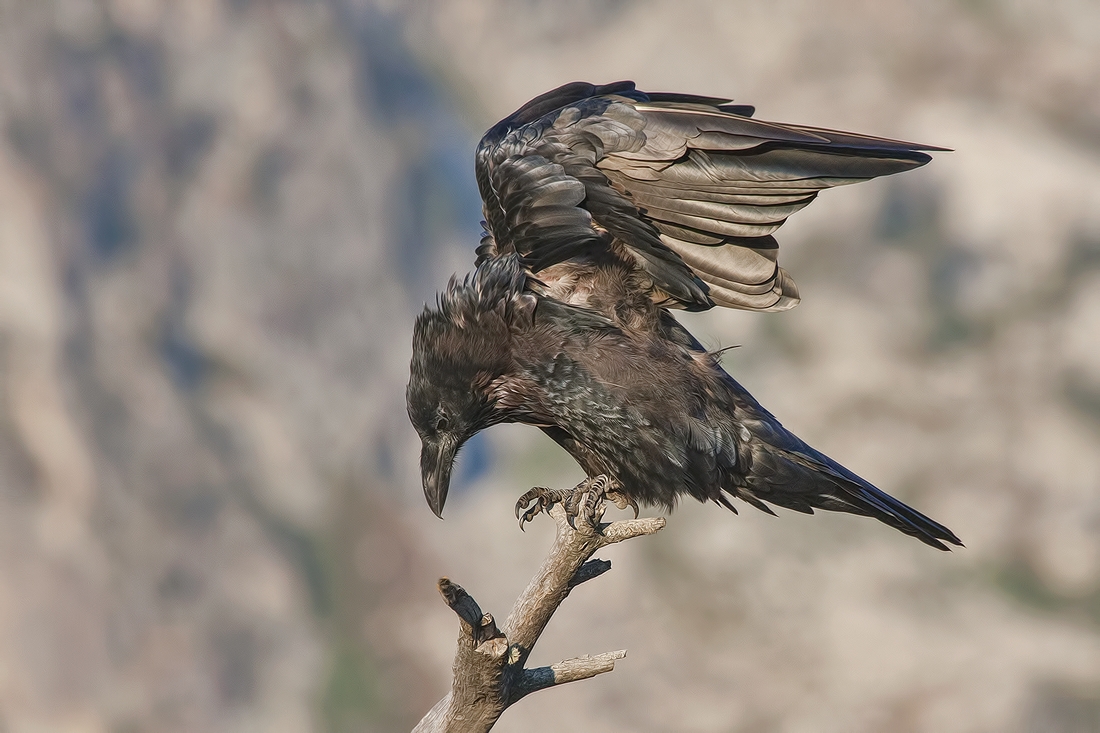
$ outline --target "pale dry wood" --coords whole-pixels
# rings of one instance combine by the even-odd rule
[[[521,689],[521,696],[552,686],[585,679],[613,670],[615,661],[626,657],[626,650],[621,650],[591,656],[587,655],[566,660],[550,666],[526,670],[523,677]]]
[[[625,650],[569,659],[548,667],[525,669],[524,665],[548,621],[573,588],[610,570],[610,561],[589,558],[604,546],[659,531],[665,524],[665,518],[648,518],[601,523],[602,507],[591,518],[577,517],[571,524],[564,508],[559,503],[548,510],[558,526],[554,543],[542,566],[516,601],[502,632],[490,614],[482,612],[475,600],[458,585],[445,578],[437,584],[444,600],[460,618],[459,637],[454,661],[452,690],[423,717],[413,733],[481,733],[491,729],[505,709],[530,693],[612,671],[616,661],[626,656]]]

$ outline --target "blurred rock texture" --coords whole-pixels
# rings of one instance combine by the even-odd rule
[[[682,506],[663,535],[610,551],[616,570],[563,606],[537,651],[538,662],[626,647],[631,654],[612,675],[529,698],[502,718],[499,731],[563,731],[583,720],[596,731],[1100,732],[1100,6],[1087,0],[820,2],[381,0],[0,0],[0,732],[378,731],[407,729],[446,689],[456,628],[433,583],[448,574],[499,615],[527,581],[550,540],[547,523],[520,535],[510,508],[530,484],[570,485],[577,467],[535,429],[499,427],[467,449],[445,523],[424,507],[403,397],[412,317],[452,272],[468,270],[479,229],[470,153],[480,131],[533,95],[567,80],[635,78],[642,88],[733,95],[772,118],[917,140],[956,149],[909,175],[829,192],[780,231],[784,263],[799,281],[804,304],[786,315],[715,312],[688,317],[711,345],[743,344],[725,356],[727,368],[802,438],[956,530],[969,548],[943,555],[867,520]]]

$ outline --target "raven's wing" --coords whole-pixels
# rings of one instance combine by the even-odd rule
[[[924,151],[940,148],[804,126],[753,120],[751,107],[726,104],[729,100],[689,95],[642,93],[630,81],[598,86],[576,81],[536,98],[485,133],[476,153],[476,174],[484,205],[486,235],[478,249],[478,261],[517,251],[533,272],[574,259],[595,256],[620,242],[652,284],[654,298],[667,305],[698,310],[718,305],[755,310],[785,310],[799,302],[793,280],[777,264],[778,245],[771,234],[792,214],[810,203],[819,190],[919,167],[931,159]]]

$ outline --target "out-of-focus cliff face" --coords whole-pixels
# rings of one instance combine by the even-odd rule
[[[386,635],[364,636],[370,618],[398,618],[418,538],[403,526],[392,472],[409,439],[401,392],[406,370],[413,297],[466,262],[475,235],[477,198],[464,164],[473,140],[400,40],[400,26],[367,5],[285,2],[65,2],[6,2],[0,15],[0,622],[0,728],[12,731],[178,731],[350,729],[356,721],[382,729],[404,726],[435,694]]]
[[[508,2],[320,0],[0,0],[0,729],[10,731],[402,730],[446,690],[456,620],[435,597],[434,578],[449,574],[500,616],[546,549],[548,526],[516,532],[510,506],[530,484],[564,485],[580,477],[571,462],[535,429],[496,428],[467,451],[445,523],[424,507],[403,399],[412,317],[451,273],[470,267],[479,214],[470,153],[479,131],[535,94],[568,80],[634,78],[642,88],[735,96],[769,118],[911,139],[956,148],[915,173],[827,193],[781,230],[782,260],[799,282],[804,304],[786,315],[711,312],[687,320],[711,344],[740,343],[725,366],[799,436],[957,531],[969,548],[947,556],[859,517],[765,515],[683,505],[661,535],[611,552],[617,569],[569,600],[550,627],[535,661],[627,647],[631,654],[611,676],[534,696],[504,716],[499,730],[559,730],[587,720],[595,731],[1100,731],[1100,11],[1087,2]]]

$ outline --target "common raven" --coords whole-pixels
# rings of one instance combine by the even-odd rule
[[[754,400],[671,314],[669,309],[705,310],[715,305],[761,311],[784,311],[799,302],[793,279],[777,264],[778,245],[771,234],[793,213],[809,204],[821,189],[900,172],[926,164],[934,147],[805,126],[753,120],[753,109],[723,99],[671,93],[643,93],[626,81],[603,85],[573,82],[533,99],[487,132],[476,150],[476,177],[484,203],[485,234],[477,250],[476,271],[462,280],[452,279],[435,308],[425,308],[415,325],[407,410],[422,441],[421,468],[426,499],[441,517],[456,451],[475,433],[497,423],[518,422],[537,426],[569,452],[590,477],[607,476],[612,494],[637,508],[637,501],[669,508],[683,495],[733,508],[737,498],[771,514],[769,504],[807,513],[823,509],[871,516],[940,550],[961,542],[950,530],[890,496],[800,440]]]

